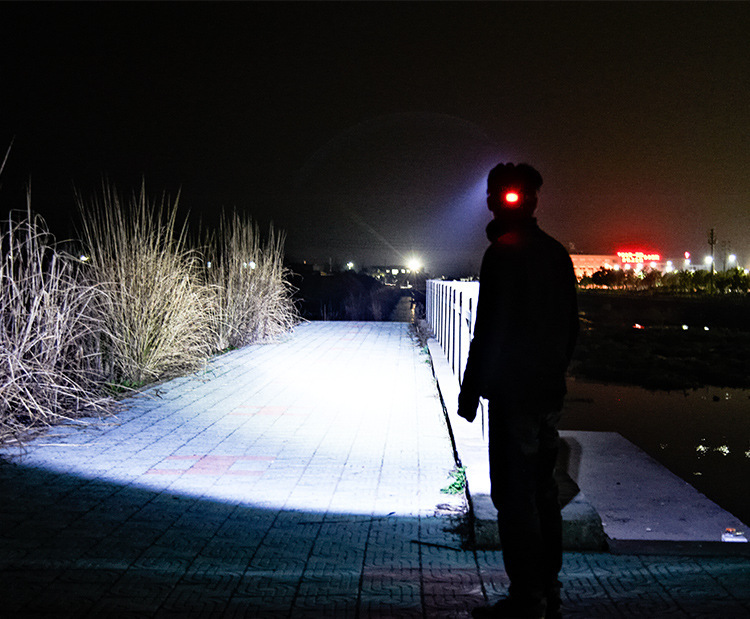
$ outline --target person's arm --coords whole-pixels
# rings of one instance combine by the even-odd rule
[[[471,343],[466,368],[465,368],[458,400],[458,405],[457,414],[471,423],[474,419],[478,410],[481,389],[480,384],[478,363],[481,363],[481,342],[475,335]]]
[[[459,394],[457,414],[470,422],[475,419],[482,391],[482,377],[485,370],[483,366],[486,364],[486,331],[489,325],[485,324],[491,309],[490,305],[491,283],[490,279],[487,275],[487,255],[485,255],[480,272],[480,287],[477,304],[475,326],[466,365],[461,383],[461,389]]]

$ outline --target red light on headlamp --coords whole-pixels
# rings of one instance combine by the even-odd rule
[[[503,194],[503,199],[505,203],[512,206],[516,206],[520,201],[520,196],[518,192],[510,190]]]

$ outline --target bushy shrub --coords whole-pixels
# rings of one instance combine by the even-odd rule
[[[215,311],[213,317],[218,349],[234,348],[273,337],[288,331],[299,320],[292,299],[292,289],[288,282],[283,264],[284,237],[271,227],[264,245],[257,225],[248,217],[242,217],[234,212],[231,217],[224,215],[221,220],[218,234],[209,239],[205,272],[206,280],[214,296]]]
[[[385,286],[370,276],[348,271],[328,275],[312,272],[299,276],[295,283],[298,282],[297,303],[303,316],[308,319],[317,320],[335,320],[376,321],[387,320],[398,302],[402,292],[400,288],[393,286]]]
[[[106,394],[196,370],[216,351],[264,340],[289,330],[298,320],[283,265],[283,236],[271,230],[264,244],[255,224],[236,215],[224,221],[209,247],[211,269],[205,256],[189,246],[185,227],[176,225],[177,203],[148,201],[144,188],[125,201],[113,188],[105,186],[100,196],[86,203],[79,198],[82,220],[81,254],[71,255],[61,250],[40,218],[31,214],[29,198],[25,214],[11,216],[0,234],[0,444],[22,434],[26,429],[109,409],[115,401]]]
[[[149,202],[143,188],[125,203],[114,189],[105,187],[101,197],[88,204],[79,199],[83,216],[82,239],[87,260],[86,273],[90,281],[100,292],[98,305],[99,337],[103,365],[110,382],[122,385],[140,385],[146,382],[174,376],[198,368],[214,351],[214,296],[202,280],[202,257],[188,246],[185,227],[178,229],[176,223],[176,201],[172,204]]]
[[[11,214],[0,237],[1,252],[0,269],[0,442],[16,436],[29,427],[42,426],[105,408],[111,402],[101,394],[102,375],[96,336],[100,326],[94,310],[97,297],[96,288],[81,281],[77,271],[77,259],[60,251],[41,218],[31,215],[30,207],[25,214]]]

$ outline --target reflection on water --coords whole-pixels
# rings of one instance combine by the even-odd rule
[[[726,389],[711,387],[688,391],[656,392],[633,386],[607,385],[578,380],[569,381],[569,394],[561,427],[566,430],[611,431],[618,432],[721,506],[746,523],[750,522],[750,495],[746,490],[750,474],[750,390]]]

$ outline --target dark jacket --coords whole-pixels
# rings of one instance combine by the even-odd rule
[[[544,406],[559,409],[566,391],[565,374],[572,355],[578,331],[578,318],[575,275],[570,257],[562,245],[539,228],[534,218],[530,218],[508,231],[502,230],[496,219],[486,228],[491,242],[483,258],[480,275],[480,285],[475,330],[462,383],[460,407],[476,407],[480,395],[489,399],[505,395],[519,396]]]

